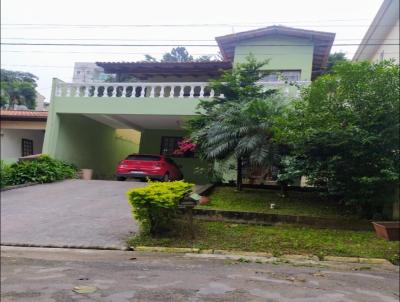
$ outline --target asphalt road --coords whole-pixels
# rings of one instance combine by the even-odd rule
[[[125,182],[93,180],[89,181],[81,180],[67,180],[61,182],[38,185],[1,192],[1,243],[45,245],[56,246],[84,246],[93,247],[100,246],[107,247],[111,246],[120,247],[125,246],[125,241],[129,234],[138,231],[138,224],[132,219],[131,208],[127,201],[126,193],[129,188],[146,186],[143,182]]]
[[[229,260],[194,258],[190,255],[156,254],[148,254],[135,252],[83,250],[49,249],[2,247],[1,260],[1,302],[16,301],[105,301],[109,302],[140,301],[265,301],[292,302],[337,302],[341,301],[384,302],[397,302],[399,298],[399,267],[389,266],[369,266],[358,264],[327,264],[327,266],[296,266],[288,264],[268,264],[246,263]],[[76,293],[73,288],[93,291],[90,293]]]

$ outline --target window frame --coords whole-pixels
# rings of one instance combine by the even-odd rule
[[[173,153],[176,149],[178,145],[177,144],[178,141],[183,139],[183,137],[177,136],[161,136],[160,145],[160,155],[168,157],[182,157],[182,156],[174,154]],[[174,139],[175,141],[175,149],[171,151],[173,152],[171,153],[164,153],[163,151],[165,148],[166,143],[165,141],[170,139]]]
[[[279,79],[279,75],[285,77],[285,73],[298,73],[298,78],[297,80],[293,80],[287,79],[287,81],[301,81],[301,77],[302,71],[301,69],[290,69],[286,70],[265,70],[263,75],[263,79],[265,77],[272,76],[276,76],[276,80],[268,80],[260,79],[261,82],[280,82],[283,80]]]
[[[174,154],[173,155],[173,151],[177,150],[178,146],[178,142],[184,139],[184,137],[180,136],[161,136],[160,145],[160,155],[167,157],[174,158],[194,158],[194,152],[193,152],[186,154]],[[176,141],[175,140],[174,150],[172,150],[172,153],[168,154],[168,153],[163,154],[164,144],[165,146],[164,141],[167,139],[175,139]]]
[[[34,154],[34,143],[32,139],[30,139],[22,138],[21,143],[21,155],[22,157],[29,156]],[[27,152],[31,154],[25,154],[25,152],[28,148],[29,150]]]

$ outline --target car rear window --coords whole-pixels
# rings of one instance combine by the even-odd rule
[[[128,160],[146,161],[160,161],[160,156],[146,155],[130,155],[125,159]]]

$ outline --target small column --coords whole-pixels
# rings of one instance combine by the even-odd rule
[[[117,87],[118,86],[113,87],[115,86],[109,86],[113,88],[111,97],[116,97]]]
[[[143,98],[145,97],[146,89],[145,85],[143,85],[142,87],[141,85],[141,90],[140,97]]]
[[[204,88],[206,88],[202,85],[200,86],[199,97],[203,97],[204,95]]]
[[[122,86],[121,97],[126,97],[126,89],[127,87],[126,86]]]
[[[163,86],[160,86],[160,98],[164,98],[164,96],[165,86],[161,85]]]
[[[153,98],[154,98],[155,94],[155,90],[156,86],[150,86],[151,91],[150,92],[150,97]]]
[[[85,97],[89,97],[90,95],[90,90],[91,86],[85,86],[85,91],[84,95]]]
[[[94,86],[93,97],[98,97],[98,90],[99,86]]]
[[[184,96],[184,90],[185,86],[183,84],[181,87],[180,85],[180,89],[179,98],[183,98]]]
[[[194,93],[195,85],[191,85],[190,84],[189,89],[190,87],[189,98],[193,98]]]
[[[174,97],[175,89],[176,86],[172,85],[171,84],[171,88],[169,97],[172,98]]]

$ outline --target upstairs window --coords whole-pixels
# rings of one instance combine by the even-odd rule
[[[296,70],[288,71],[283,70],[281,71],[274,71],[269,74],[262,77],[260,81],[263,82],[268,82],[289,81],[298,81],[300,80],[301,72],[300,70]]]

